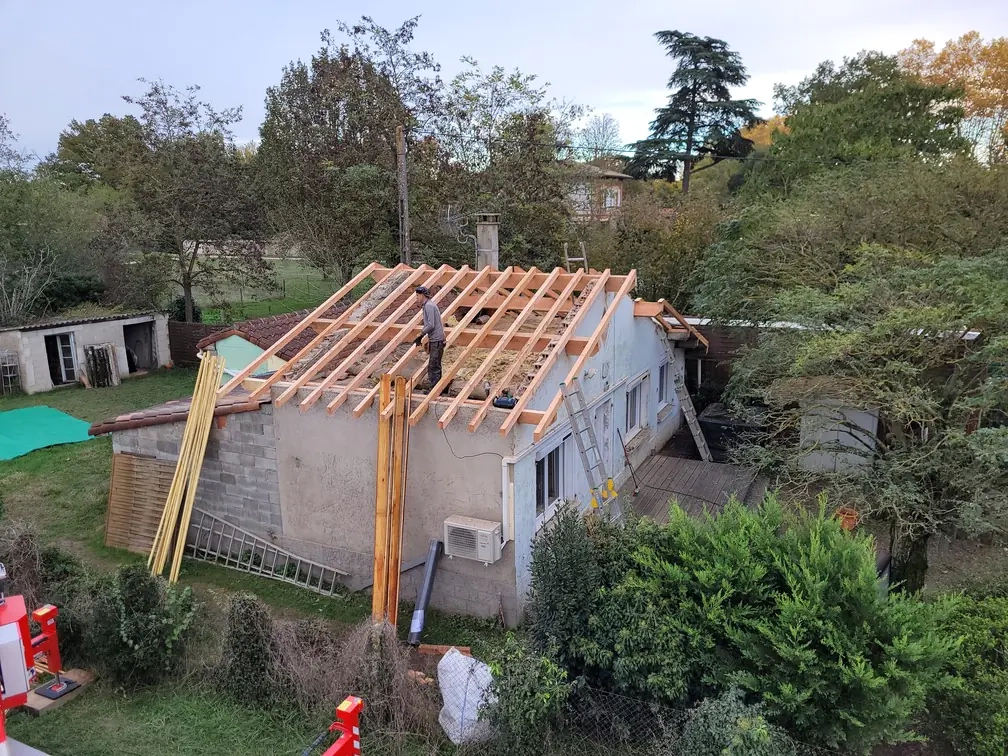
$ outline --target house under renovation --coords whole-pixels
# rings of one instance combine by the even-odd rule
[[[221,386],[195,506],[290,551],[338,569],[350,590],[369,586],[373,575],[379,384],[381,374],[402,375],[412,381],[403,528],[401,598],[414,600],[423,572],[408,567],[424,559],[430,539],[444,540],[446,556],[439,563],[430,606],[446,611],[519,620],[530,577],[532,540],[565,500],[577,500],[585,509],[590,498],[588,479],[572,435],[560,384],[580,385],[597,443],[606,470],[618,485],[630,475],[624,457],[640,464],[679,428],[682,416],[673,374],[683,369],[683,350],[703,337],[667,304],[632,299],[636,276],[590,271],[408,267],[371,264]],[[114,453],[128,459],[172,462],[177,458],[187,412],[186,402],[174,402],[94,424],[92,434],[112,433]],[[426,353],[413,343],[420,333],[422,316],[413,292],[420,284],[430,289],[445,324],[444,378],[435,386],[426,385]],[[375,285],[356,301],[348,301],[350,293],[369,278]],[[498,407],[502,395],[513,397],[513,407]]]

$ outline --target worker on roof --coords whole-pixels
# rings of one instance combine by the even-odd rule
[[[432,301],[430,292],[425,286],[419,286],[414,290],[421,307],[423,318],[423,330],[413,343],[417,346],[421,346],[425,335],[428,339],[428,352],[429,356],[427,369],[429,385],[431,389],[442,379],[442,361],[445,345],[445,335],[441,315],[436,304]]]

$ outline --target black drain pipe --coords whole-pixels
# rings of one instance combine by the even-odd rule
[[[407,642],[412,645],[419,645],[425,621],[425,613],[429,603],[434,581],[437,559],[443,543],[438,540],[431,538],[421,590],[412,618]]]

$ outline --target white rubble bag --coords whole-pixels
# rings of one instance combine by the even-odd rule
[[[437,670],[439,687],[444,703],[439,715],[439,723],[453,744],[485,742],[494,735],[489,722],[479,717],[481,707],[495,703],[489,691],[492,680],[492,675],[489,666],[477,660],[465,656],[455,648],[451,648],[439,661]]]

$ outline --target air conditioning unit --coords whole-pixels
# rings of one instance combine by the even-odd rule
[[[447,556],[469,559],[493,564],[501,558],[501,523],[463,516],[451,516],[444,521],[444,552]]]

